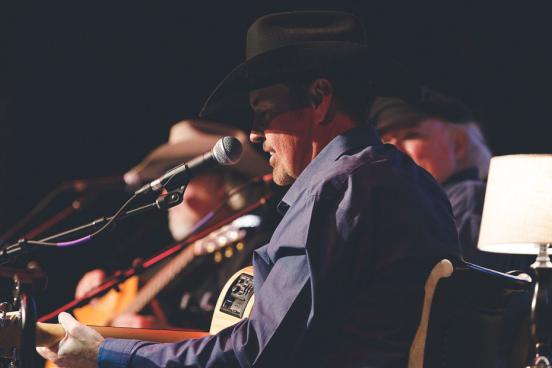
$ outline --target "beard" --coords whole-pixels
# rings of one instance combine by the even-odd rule
[[[273,158],[270,163],[273,168],[273,180],[276,184],[280,186],[284,186],[292,184],[296,179],[290,175],[282,164],[278,160],[277,156],[273,156]]]
[[[284,172],[283,171],[281,172],[275,169],[274,171],[273,169],[273,180],[277,185],[282,186],[291,185],[295,180],[295,179]]]

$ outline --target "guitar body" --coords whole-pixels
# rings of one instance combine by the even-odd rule
[[[123,312],[133,301],[137,294],[139,286],[139,278],[135,276],[127,280],[119,286],[119,291],[115,290],[111,290],[105,295],[95,302],[74,310],[73,313],[76,319],[85,324],[100,326],[108,326],[114,318]]]
[[[226,283],[218,298],[209,333],[200,331],[180,330],[155,330],[111,327],[91,326],[103,336],[113,338],[139,339],[160,342],[173,342],[215,334],[224,329],[231,326],[249,316],[254,303],[253,286],[253,267],[250,266],[242,269],[234,274]],[[42,323],[36,323],[36,345],[51,347],[58,343],[66,335],[62,326],[58,324]],[[56,368],[56,365],[48,361],[44,367],[51,368]],[[78,309],[87,317],[87,307]],[[137,279],[127,287],[137,286]],[[11,343],[20,339],[6,338]],[[100,308],[103,312],[107,307],[107,303]],[[103,298],[110,298],[108,294]],[[106,316],[104,320],[110,321]]]
[[[238,322],[249,315],[254,304],[253,285],[253,267],[249,266],[242,269],[231,276],[224,286],[217,300],[210,327],[210,334],[216,334],[221,330]],[[124,311],[133,301],[137,293],[139,285],[138,277],[132,277],[119,286],[119,291],[112,290],[93,304],[78,308],[73,311],[75,318],[84,324],[98,326],[108,326],[112,319]]]

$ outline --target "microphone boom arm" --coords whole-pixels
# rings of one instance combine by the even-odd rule
[[[183,194],[186,187],[182,187],[168,193],[167,195],[157,198],[154,202],[126,211],[116,218],[115,222],[129,217],[134,216],[154,210],[165,210],[180,204],[183,200]],[[26,239],[22,239],[15,243],[4,247],[0,251],[0,266],[12,261],[22,255],[28,253],[37,248],[42,248],[45,246],[29,243]],[[67,236],[76,234],[91,230],[92,231],[100,228],[114,218],[112,217],[101,217],[89,223],[39,240],[39,242],[46,242],[59,241]]]

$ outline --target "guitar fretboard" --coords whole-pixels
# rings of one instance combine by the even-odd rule
[[[171,260],[154,275],[138,292],[134,300],[123,310],[121,314],[130,313],[138,313],[150,303],[160,291],[161,291],[197,256],[213,252],[235,242],[244,238],[246,234],[246,230],[238,228],[238,225],[230,224],[224,226],[218,230],[211,233],[207,236],[189,245]]]
[[[122,313],[138,313],[150,303],[160,291],[164,289],[195,257],[193,244],[188,246],[172,259],[145,284],[138,292],[135,298]]]

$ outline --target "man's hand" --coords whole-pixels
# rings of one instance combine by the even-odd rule
[[[62,368],[66,367],[69,368],[73,367],[78,368],[93,368],[97,367],[97,357],[100,345],[104,338],[96,331],[80,323],[67,313],[63,312],[57,318],[65,330],[66,334],[59,344],[53,347],[37,347],[36,349],[39,354],[46,359],[51,361]]]

